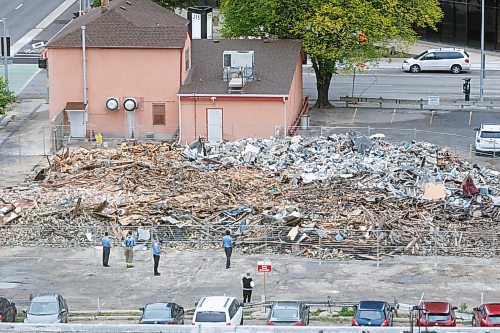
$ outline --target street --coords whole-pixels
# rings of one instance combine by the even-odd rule
[[[427,72],[415,74],[402,71],[401,66],[402,59],[394,59],[393,68],[370,69],[356,75],[354,82],[354,94],[352,90],[353,76],[344,74],[338,74],[333,77],[330,88],[330,100],[336,100],[346,96],[380,98],[378,97],[418,100],[422,98],[427,101],[428,96],[439,96],[442,101],[464,101],[462,90],[463,79],[471,76],[471,100],[479,100],[479,71],[475,70],[457,75],[445,72]],[[487,70],[484,82],[484,91],[485,101],[500,100],[500,72],[496,70]],[[304,94],[314,100],[317,98],[315,73],[312,69],[304,68],[303,80],[304,84]]]

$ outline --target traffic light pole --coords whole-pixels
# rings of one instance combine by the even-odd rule
[[[7,47],[8,49],[7,40],[6,20],[6,18],[2,18],[3,24],[3,48],[4,52],[3,57],[4,77],[5,82],[6,86],[6,90],[9,90],[8,81],[8,52]]]
[[[484,96],[484,90],[483,85],[484,87],[485,65],[484,45],[485,31],[485,21],[484,23],[485,17],[484,19],[485,11],[485,0],[482,0],[481,3],[481,53],[480,84],[480,101],[483,102]]]

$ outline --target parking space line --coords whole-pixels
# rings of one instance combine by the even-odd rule
[[[352,118],[352,122],[356,121],[355,120],[356,114],[357,116],[358,108],[356,107]]]

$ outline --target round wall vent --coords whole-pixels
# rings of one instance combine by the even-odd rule
[[[127,111],[133,111],[137,109],[138,105],[137,101],[133,98],[126,98],[123,103],[124,109]]]
[[[118,110],[119,106],[119,102],[118,98],[112,97],[111,97],[106,100],[106,107],[108,110],[113,112],[114,111]]]

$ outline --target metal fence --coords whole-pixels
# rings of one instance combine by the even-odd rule
[[[496,258],[500,250],[499,235],[487,226],[480,231],[460,230],[413,229],[409,230],[393,229],[374,230],[370,229],[329,229],[313,227],[302,227],[295,236],[291,237],[293,226],[272,225],[238,226],[189,224],[144,226],[123,226],[118,229],[105,224],[97,224],[86,226],[74,226],[70,224],[47,223],[27,226],[12,224],[1,227],[0,246],[24,246],[69,247],[89,247],[100,245],[100,238],[106,230],[113,235],[115,246],[120,245],[121,230],[132,230],[138,239],[137,248],[151,247],[151,239],[161,239],[165,247],[181,249],[202,250],[222,247],[221,239],[225,230],[230,229],[234,236],[236,245],[235,250],[247,254],[284,254],[328,260],[342,260],[355,259],[381,261],[385,258],[401,255],[426,256],[455,256],[489,258]]]
[[[454,154],[473,163],[482,162],[490,166],[496,166],[500,153],[500,147],[495,149],[499,150],[498,154],[482,154],[477,157],[474,145],[475,137],[435,131],[403,128],[371,127],[331,126],[298,126],[288,130],[298,135],[305,137],[324,136],[355,131],[368,135],[378,134],[384,134],[386,139],[390,142],[397,143],[412,141],[425,141],[443,147]],[[12,135],[5,138],[0,143],[0,165],[21,164],[35,157],[49,155],[67,147],[84,147],[91,148],[97,145],[95,135],[99,132],[89,124],[84,138],[70,138],[68,125],[61,125],[52,127],[46,126],[32,129],[20,135]],[[163,134],[156,133],[153,128],[142,128],[136,132],[135,140],[178,141],[178,129],[173,127]],[[116,128],[111,125],[103,139],[103,145],[111,147],[129,139],[120,132],[120,128]],[[259,128],[256,124],[246,126],[228,126],[229,136],[235,136],[244,127],[248,129],[244,132],[249,132],[248,128]],[[276,126],[271,131],[277,137],[284,137],[284,132],[281,126]],[[113,128],[117,135],[108,134],[113,133]]]

